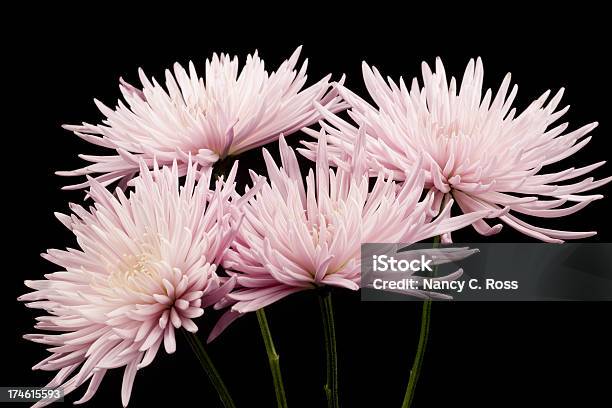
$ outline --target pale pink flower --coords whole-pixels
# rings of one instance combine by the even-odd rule
[[[357,290],[360,282],[360,248],[362,243],[415,242],[463,227],[488,214],[488,210],[450,218],[451,201],[442,209],[439,217],[432,221],[439,208],[432,208],[435,195],[429,194],[422,200],[424,173],[410,170],[405,176],[403,185],[398,189],[395,182],[381,172],[369,193],[369,182],[363,148],[359,147],[352,160],[335,171],[329,168],[324,134],[320,140],[315,172],[310,170],[304,184],[295,154],[282,137],[279,142],[282,167],[278,168],[266,148],[263,152],[269,180],[244,208],[245,218],[232,246],[224,258],[223,268],[237,279],[237,289],[215,307],[233,304],[230,311],[223,316],[209,337],[209,342],[241,314],[257,310],[294,293],[327,285]],[[362,132],[355,145],[362,146],[366,135]]]
[[[567,123],[551,127],[569,108],[556,110],[563,93],[563,88],[547,103],[550,93],[546,92],[518,115],[512,106],[517,90],[516,84],[510,92],[510,73],[506,76],[495,96],[488,90],[482,97],[483,69],[481,60],[470,61],[459,87],[454,77],[448,83],[441,60],[437,58],[435,74],[426,63],[422,63],[423,87],[414,78],[410,90],[400,77],[399,85],[389,78],[387,83],[378,71],[363,63],[364,82],[377,108],[338,83],[339,92],[353,108],[349,113],[355,123],[366,125],[368,155],[371,168],[383,167],[392,172],[397,180],[403,180],[405,170],[419,162],[426,175],[426,187],[435,192],[437,202],[452,197],[464,213],[485,209],[498,211],[496,215],[509,226],[529,236],[549,242],[588,237],[597,232],[568,232],[537,227],[518,218],[515,213],[544,218],[560,217],[575,213],[602,195],[580,195],[608,182],[610,177],[595,182],[592,176],[574,184],[566,181],[585,175],[606,162],[602,162],[542,175],[541,168],[567,158],[586,145],[591,137],[585,137],[598,123],[591,123],[566,134]],[[346,149],[350,151],[359,131],[358,127],[340,118],[322,107],[326,122],[323,126],[329,136],[331,161],[337,163]],[[472,226],[481,234],[490,235],[499,232],[501,224],[490,227],[485,220],[476,220]],[[315,143],[305,143],[309,149],[302,152],[314,160],[316,149]],[[318,133],[310,129],[309,133],[316,137]]]
[[[88,389],[78,403],[88,401],[94,394],[108,369],[125,367],[121,394],[123,405],[127,405],[137,370],[150,364],[163,343],[166,353],[173,353],[176,347],[175,330],[182,328],[191,332],[199,330],[193,320],[203,314],[205,306],[215,303],[233,288],[233,280],[224,281],[216,275],[216,265],[234,237],[240,221],[239,207],[249,196],[239,199],[234,189],[235,165],[225,184],[219,179],[214,190],[209,189],[210,169],[198,176],[193,165],[188,164],[185,185],[179,187],[178,166],[158,168],[156,163],[150,171],[144,163],[140,170],[141,176],[135,180],[135,191],[128,197],[118,188],[114,196],[99,183],[92,181],[90,194],[95,204],[87,210],[79,205],[71,205],[72,215],[56,214],[59,220],[75,234],[80,249],[48,250],[42,257],[61,267],[61,271],[46,275],[44,280],[26,281],[26,285],[35,291],[19,297],[28,307],[46,310],[49,314],[38,318],[37,328],[51,333],[25,335],[26,339],[47,345],[51,354],[33,368],[59,372],[47,387],[62,387],[67,394],[89,381]]]
[[[180,64],[174,64],[174,72],[165,71],[166,89],[154,79],[149,80],[141,69],[139,73],[143,89],[138,89],[121,80],[120,89],[125,102],[120,101],[114,110],[95,100],[96,104],[106,118],[101,125],[86,124],[64,127],[88,142],[114,150],[113,155],[94,156],[84,155],[79,156],[93,164],[74,171],[60,171],[60,175],[72,176],[100,174],[97,179],[103,186],[119,180],[121,186],[138,173],[140,159],[151,167],[154,157],[160,165],[169,165],[176,160],[179,165],[179,174],[184,174],[189,156],[200,166],[209,167],[219,160],[232,156],[277,140],[281,133],[287,135],[315,122],[321,117],[313,104],[317,102],[333,112],[347,108],[329,84],[329,75],[305,89],[307,59],[298,72],[295,68],[301,50],[299,46],[291,57],[282,63],[276,71],[269,74],[257,53],[248,56],[244,66],[240,72],[238,59],[225,54],[214,54],[211,60],[206,60],[205,77],[200,77],[190,61],[188,73]],[[64,188],[71,189],[87,187],[88,181]]]

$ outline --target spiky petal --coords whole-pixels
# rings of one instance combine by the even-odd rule
[[[98,174],[97,179],[103,186],[118,181],[122,187],[138,172],[140,159],[151,167],[154,157],[162,166],[177,161],[180,176],[185,173],[189,156],[201,167],[209,167],[219,160],[260,146],[278,139],[280,133],[290,134],[317,121],[321,117],[313,105],[318,103],[335,112],[346,107],[334,90],[330,90],[329,75],[305,89],[307,60],[299,70],[295,69],[301,50],[300,46],[288,60],[284,61],[276,71],[269,75],[257,53],[248,56],[244,66],[240,72],[238,59],[225,54],[216,55],[206,62],[204,79],[198,75],[192,62],[186,71],[179,63],[174,65],[173,73],[167,69],[165,77],[165,88],[154,79],[149,79],[140,69],[141,90],[121,80],[120,89],[125,102],[120,101],[114,110],[97,101],[97,106],[106,118],[101,125],[86,124],[64,127],[88,142],[114,150],[116,154],[99,156],[80,155],[92,164],[78,170],[57,172],[61,175],[70,176]],[[73,189],[89,186],[89,181],[64,188]]]
[[[490,89],[482,96],[484,70],[481,60],[470,61],[460,84],[453,78],[448,82],[441,60],[437,58],[435,74],[426,63],[422,63],[423,87],[414,79],[409,89],[400,77],[399,84],[390,79],[385,80],[376,68],[363,64],[364,82],[376,106],[371,105],[341,84],[336,85],[340,93],[353,108],[348,113],[355,123],[367,125],[369,166],[373,168],[382,167],[392,172],[397,180],[402,180],[406,169],[412,168],[418,161],[426,175],[426,187],[434,192],[439,202],[452,196],[464,213],[486,209],[496,211],[500,220],[526,235],[549,242],[588,237],[596,232],[571,232],[540,228],[519,219],[515,213],[545,218],[560,217],[572,214],[603,196],[584,194],[610,181],[611,177],[596,181],[591,177],[578,182],[567,182],[589,173],[606,162],[600,162],[580,168],[572,168],[552,173],[542,173],[542,167],[559,162],[577,152],[589,142],[589,134],[598,124],[592,123],[565,134],[568,123],[552,126],[567,112],[568,106],[557,111],[563,92],[563,88],[551,98],[548,90],[518,115],[512,104],[517,93],[517,86],[510,88],[510,73],[506,77],[494,97]],[[338,117],[321,106],[326,122],[323,127],[329,135],[331,161],[339,165],[345,148],[350,151],[359,131],[357,126]],[[482,235],[496,234],[502,228],[501,223],[491,227],[485,220],[476,220],[472,226]],[[316,155],[316,143],[306,142],[308,149],[300,151],[313,160]],[[318,131],[308,130],[316,138]]]
[[[107,370],[124,367],[124,373],[121,394],[123,405],[128,404],[136,372],[152,362],[162,344],[168,354],[176,350],[175,331],[181,328],[191,332],[199,330],[193,319],[202,315],[205,307],[227,294],[234,286],[234,279],[220,278],[216,273],[217,264],[233,239],[241,219],[240,208],[249,195],[240,200],[234,189],[235,166],[225,183],[218,179],[214,190],[209,189],[210,171],[204,171],[200,177],[192,164],[187,165],[185,185],[179,187],[179,170],[176,162],[171,168],[141,165],[141,176],[135,182],[135,190],[128,196],[119,188],[114,195],[93,179],[90,194],[96,204],[88,209],[72,204],[72,215],[55,214],[76,236],[80,249],[48,250],[42,257],[61,267],[61,271],[46,275],[44,280],[26,281],[26,285],[34,291],[19,297],[28,307],[46,310],[49,314],[37,318],[36,328],[50,333],[28,334],[27,339],[46,345],[51,355],[36,365],[34,369],[59,372],[47,387],[62,387],[67,394],[89,381],[88,389],[78,403],[85,402],[93,396]]]
[[[360,282],[360,248],[362,243],[387,242],[411,243],[461,228],[490,213],[486,210],[457,217],[449,217],[452,202],[448,203],[437,218],[433,220],[440,207],[434,207],[434,194],[429,194],[421,201],[425,175],[419,171],[407,171],[401,188],[381,171],[370,193],[363,146],[366,133],[360,132],[356,144],[356,155],[336,171],[329,168],[325,135],[321,134],[315,171],[309,170],[305,185],[294,152],[281,137],[280,146],[282,166],[278,167],[267,150],[263,151],[270,181],[246,204],[244,222],[223,262],[224,268],[236,278],[237,286],[217,307],[232,305],[230,312],[220,321],[210,335],[210,341],[241,314],[257,310],[296,292],[327,285],[357,290]]]

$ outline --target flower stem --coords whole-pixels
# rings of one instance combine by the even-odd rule
[[[420,374],[429,333],[432,300],[425,300],[423,303],[420,332],[419,340],[417,348],[417,352],[414,360],[404,398],[402,405],[402,408],[409,408],[411,405],[414,397],[416,385]]]
[[[413,363],[403,401],[401,408],[409,408],[411,405],[414,398],[415,390],[422,366],[430,329],[431,312],[432,302],[429,298],[423,302],[419,339],[415,359]],[[439,247],[440,237],[436,236],[434,239],[433,248]],[[435,276],[437,268],[434,266],[433,275]]]
[[[336,337],[331,294],[330,290],[322,289],[319,298],[321,309],[326,350],[326,383],[324,389],[328,403],[328,408],[339,408],[337,368]]]
[[[195,355],[215,388],[222,403],[225,408],[235,408],[235,405],[220,375],[200,340],[195,333],[190,333],[185,330],[181,330]]]
[[[264,309],[262,308],[256,311],[256,313],[261,331],[262,337],[264,342],[268,357],[274,385],[276,395],[277,405],[280,408],[286,408],[288,407],[283,383],[279,360],[279,356],[276,352],[271,333],[269,327]]]

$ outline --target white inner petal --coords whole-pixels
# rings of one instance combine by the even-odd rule
[[[126,255],[120,266],[110,272],[108,279],[109,286],[117,288],[124,288],[139,292],[145,292],[145,286],[141,284],[147,281],[154,281],[161,284],[161,277],[153,265],[157,261],[151,253],[143,253],[138,255]]]

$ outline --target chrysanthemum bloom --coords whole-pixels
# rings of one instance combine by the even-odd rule
[[[436,219],[431,220],[440,208],[432,208],[434,195],[429,193],[422,201],[424,174],[418,170],[407,174],[400,189],[388,175],[380,173],[369,193],[369,182],[363,148],[359,148],[348,165],[335,170],[328,168],[326,139],[321,135],[315,173],[311,169],[304,184],[295,154],[281,136],[280,143],[282,167],[278,168],[266,148],[263,152],[270,183],[266,183],[244,208],[245,216],[244,221],[223,261],[224,270],[236,277],[237,287],[217,307],[233,304],[230,311],[222,317],[210,336],[210,341],[241,314],[257,310],[296,292],[328,285],[358,290],[360,281],[360,248],[362,243],[415,242],[463,227],[488,214],[488,210],[455,217],[448,216],[452,203],[448,203]],[[362,132],[357,147],[364,143],[365,136]]]
[[[422,67],[424,87],[414,78],[410,91],[401,78],[398,85],[391,79],[386,82],[377,70],[363,64],[364,82],[377,107],[371,105],[338,83],[340,93],[352,107],[349,115],[357,123],[366,125],[370,165],[383,167],[393,172],[397,180],[403,180],[405,171],[424,157],[422,168],[426,175],[426,187],[435,193],[437,202],[452,196],[464,213],[485,209],[495,210],[498,217],[508,225],[529,236],[549,242],[588,237],[596,232],[569,232],[536,227],[518,218],[515,213],[544,218],[565,216],[574,213],[602,195],[580,195],[608,182],[611,178],[595,181],[591,177],[575,183],[566,181],[585,175],[606,162],[600,162],[580,168],[572,168],[554,173],[542,174],[541,167],[559,162],[575,153],[589,142],[587,135],[598,123],[592,123],[565,134],[567,123],[551,127],[569,108],[556,110],[563,93],[563,88],[547,103],[550,92],[546,92],[518,115],[512,105],[517,92],[516,84],[510,92],[510,73],[506,76],[495,96],[489,90],[482,97],[483,69],[481,60],[469,62],[459,88],[454,77],[448,83],[441,60],[437,58],[435,74],[425,62]],[[326,121],[324,128],[329,134],[331,162],[339,162],[343,150],[349,149],[357,138],[358,128],[323,108]],[[488,235],[500,232],[501,224],[490,226],[485,220],[476,220],[473,225],[480,234]],[[315,143],[306,143],[305,155],[314,160],[316,149]],[[318,132],[309,131],[315,138]]]
[[[106,117],[101,125],[86,124],[65,127],[88,142],[114,150],[114,155],[97,156],[81,155],[84,160],[94,163],[78,170],[57,172],[61,175],[72,176],[98,174],[97,179],[103,186],[119,180],[122,186],[138,172],[140,159],[152,166],[154,156],[160,165],[169,165],[176,160],[179,164],[179,174],[184,175],[189,154],[199,166],[209,167],[219,160],[277,140],[281,132],[287,135],[315,122],[320,116],[315,107],[315,101],[333,112],[347,108],[329,84],[330,75],[305,90],[307,60],[298,72],[295,68],[302,47],[299,47],[288,60],[284,61],[276,71],[269,74],[257,54],[249,55],[240,73],[237,57],[222,54],[206,61],[205,78],[199,77],[193,64],[189,62],[189,73],[178,64],[174,64],[174,74],[166,70],[166,89],[154,79],[150,81],[140,69],[141,90],[121,80],[120,89],[125,102],[119,101],[115,111],[96,100],[97,106]],[[64,187],[73,189],[86,187],[90,182]]]
[[[175,330],[181,328],[194,333],[198,329],[193,320],[203,314],[204,307],[217,301],[233,288],[233,280],[222,281],[216,274],[216,264],[233,239],[240,220],[239,208],[249,195],[237,199],[234,189],[235,166],[226,183],[218,179],[215,190],[209,190],[210,170],[196,176],[195,167],[189,163],[184,187],[179,187],[178,166],[150,170],[143,164],[140,178],[135,180],[135,191],[128,197],[119,189],[113,195],[100,184],[92,180],[90,193],[96,204],[88,210],[78,205],[71,205],[74,215],[57,214],[58,218],[75,234],[80,249],[50,250],[42,256],[64,270],[46,275],[44,280],[26,281],[26,286],[36,290],[20,297],[29,307],[47,310],[49,314],[38,318],[36,328],[57,334],[28,334],[25,338],[49,346],[50,355],[33,368],[59,372],[47,387],[62,387],[67,395],[88,380],[90,385],[79,403],[90,400],[108,369],[125,367],[121,395],[124,406],[128,403],[137,370],[151,363],[162,343],[167,353],[175,352]]]

